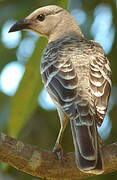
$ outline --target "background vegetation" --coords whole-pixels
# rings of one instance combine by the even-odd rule
[[[53,4],[61,6],[69,10],[80,25],[83,32],[88,39],[94,39],[102,45],[111,63],[113,74],[113,85],[108,112],[102,127],[99,130],[105,143],[111,143],[117,141],[117,118],[116,120],[117,112],[117,71],[117,25],[117,0],[74,0],[70,1],[66,0],[15,0],[0,0],[0,130],[27,143],[40,146],[40,147],[51,150],[53,147],[60,127],[57,113],[54,106],[50,101],[49,98],[43,88],[40,75],[40,61],[43,48],[46,46],[47,40],[44,39],[33,33],[25,32],[20,32],[8,34],[8,30],[15,21],[23,19],[25,17],[34,10],[42,6]],[[0,180],[37,180],[35,178],[18,171],[1,163],[0,167]],[[63,143],[63,147],[65,152],[75,151],[74,150],[70,128],[69,124],[64,134]],[[111,174],[88,178],[94,180],[103,179],[117,179],[117,173],[115,172]]]

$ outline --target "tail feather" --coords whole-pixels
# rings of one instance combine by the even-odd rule
[[[98,144],[98,139],[97,128],[95,122],[92,123],[92,125],[76,125],[76,124],[75,120],[70,120],[71,124],[72,134],[73,134],[73,138],[75,149],[76,162],[78,167],[82,171],[84,171],[88,173],[101,174],[103,171],[103,164],[101,155],[100,150]]]
[[[93,141],[92,136],[92,132],[91,134],[92,125],[91,127],[89,126],[83,125],[85,126],[76,126],[75,128],[77,140],[78,142],[79,150],[81,154],[85,159],[90,160],[95,160],[96,155],[96,151],[97,147],[96,146],[95,141]],[[95,134],[94,132],[93,136]],[[94,136],[93,138],[95,138]]]

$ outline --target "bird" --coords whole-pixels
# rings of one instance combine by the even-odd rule
[[[30,30],[35,32],[48,39],[48,43],[43,52],[40,65],[40,69],[42,80],[46,89],[52,100],[56,106],[60,120],[60,124],[61,126],[53,151],[57,154],[59,159],[62,159],[62,148],[61,143],[63,134],[67,124],[70,122],[75,152],[75,158],[76,164],[79,169],[85,173],[100,174],[104,173],[104,165],[102,151],[102,144],[101,139],[98,133],[97,126],[100,127],[104,119],[108,106],[112,83],[112,73],[109,61],[106,56],[103,49],[100,44],[93,40],[89,40],[85,38],[78,24],[69,12],[61,7],[54,5],[48,5],[37,9],[30,14],[22,20],[18,21],[10,28],[9,32],[12,32],[22,30]]]

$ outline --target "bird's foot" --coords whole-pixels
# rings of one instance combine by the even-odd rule
[[[57,156],[58,160],[62,160],[63,158],[63,150],[61,145],[59,144],[58,144],[54,146],[53,151]]]

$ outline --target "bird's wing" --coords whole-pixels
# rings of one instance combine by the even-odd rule
[[[97,115],[97,123],[100,127],[102,123],[107,110],[109,98],[111,90],[111,79],[112,74],[109,62],[107,58],[104,53],[103,49],[102,48],[98,43],[94,41],[90,41],[90,42],[93,46],[94,52],[92,59],[91,57],[90,66],[90,83],[92,94],[94,97],[95,102],[94,102],[96,107]]]
[[[74,111],[75,108],[72,108],[73,104],[72,103],[75,98],[76,98],[77,94],[77,88],[78,80],[77,75],[75,71],[71,61],[68,59],[66,54],[65,57],[62,57],[60,59],[55,57],[54,58],[50,63],[49,61],[49,57],[44,69],[44,63],[42,63],[41,68],[42,69],[41,71],[43,82],[50,96],[56,105],[59,106],[64,109],[65,112],[70,115],[71,114],[75,114],[72,112],[67,112],[67,110],[70,111]],[[60,55],[62,56],[62,54]],[[47,64],[48,62],[48,66]],[[69,109],[68,107],[69,105]]]

